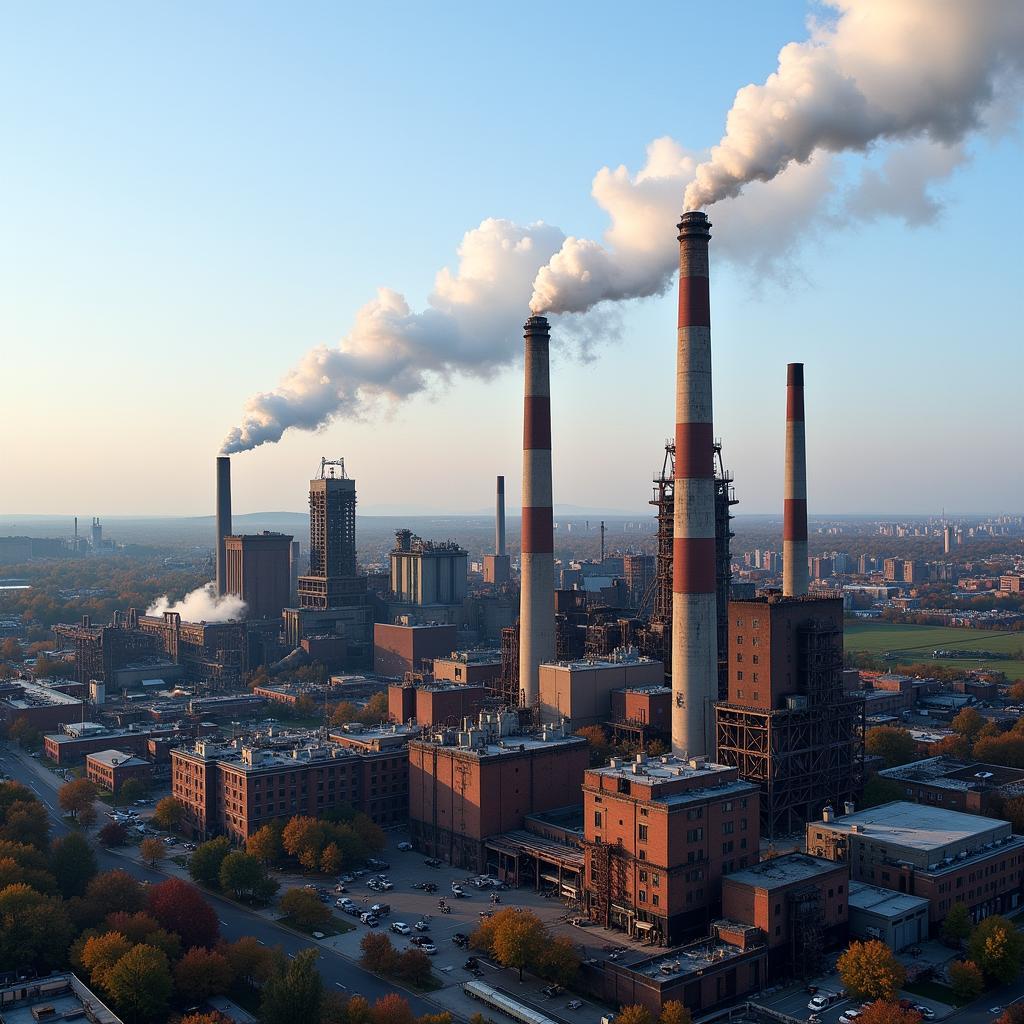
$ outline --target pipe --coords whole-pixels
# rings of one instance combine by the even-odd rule
[[[804,368],[802,363],[792,363],[787,365],[787,396],[786,419],[783,542],[783,595],[788,596],[807,595],[809,574],[808,557],[805,414],[804,409]]]
[[[227,591],[225,548],[224,538],[232,533],[231,489],[231,477],[230,458],[226,456],[218,456],[216,470],[216,533],[217,537],[216,554],[216,590],[218,595],[224,595]]]
[[[543,316],[531,316],[524,326],[525,360],[520,629],[520,702],[527,707],[535,705],[539,697],[539,665],[555,659],[555,621],[549,360],[549,323]]]
[[[505,485],[504,476],[498,476],[496,492],[496,527],[495,554],[503,557],[506,553],[505,528]]]
[[[714,449],[712,417],[712,382],[708,247],[711,226],[704,212],[686,212],[679,221],[680,263],[677,356],[673,555],[672,669],[672,752],[680,756],[715,758],[713,705],[717,697],[717,637],[716,616]]]

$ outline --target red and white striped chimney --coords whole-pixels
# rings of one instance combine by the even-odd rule
[[[679,756],[715,758],[713,705],[717,698],[717,642],[715,580],[715,499],[712,409],[712,380],[708,249],[711,224],[703,212],[685,212],[679,222],[680,262],[677,358],[674,504],[672,661],[672,751]]]
[[[799,596],[808,593],[809,570],[808,565],[805,419],[804,406],[804,367],[802,363],[792,363],[787,365],[787,397],[786,420],[783,543],[783,592],[785,596]]]
[[[520,700],[524,706],[533,706],[539,698],[539,665],[555,659],[555,622],[550,396],[549,367],[549,324],[544,316],[531,316],[524,326],[525,360],[524,422],[522,502],[520,640]]]

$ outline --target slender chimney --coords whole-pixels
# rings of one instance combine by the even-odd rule
[[[715,502],[708,246],[711,226],[704,212],[686,212],[679,221],[680,262],[676,400],[673,569],[672,669],[672,751],[681,756],[715,758],[713,704],[717,697],[717,645],[715,577]]]
[[[495,554],[501,556],[506,555],[505,536],[505,485],[504,476],[498,476],[496,492],[496,525]]]
[[[785,596],[798,596],[808,594],[808,563],[805,420],[804,407],[804,368],[802,363],[792,363],[787,365],[787,392],[785,458],[783,543],[783,592]]]
[[[218,595],[227,593],[227,583],[224,538],[232,533],[230,457],[220,455],[217,459],[216,490],[216,590]]]
[[[539,665],[555,659],[555,627],[549,355],[549,323],[543,316],[531,316],[524,326],[525,363],[523,481],[522,488],[520,645],[520,700],[526,707],[535,704],[539,696]]]

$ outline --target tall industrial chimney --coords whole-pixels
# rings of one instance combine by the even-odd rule
[[[231,484],[230,457],[220,455],[217,459],[216,490],[216,533],[217,537],[216,556],[216,590],[218,595],[224,595],[227,591],[227,580],[224,538],[232,533]]]
[[[715,579],[715,500],[708,244],[711,224],[703,212],[686,212],[679,221],[680,262],[677,358],[674,511],[672,640],[672,751],[681,757],[715,756],[713,704],[717,698],[717,641]]]
[[[534,706],[539,696],[539,665],[555,659],[555,622],[549,356],[549,323],[543,316],[531,316],[524,326],[525,359],[524,430],[521,563],[520,650],[520,699],[525,706]]]
[[[783,592],[785,596],[807,595],[809,579],[807,529],[806,456],[804,402],[804,368],[802,363],[792,363],[787,365],[787,388],[783,544]]]
[[[505,530],[505,485],[504,476],[498,476],[496,491],[496,525],[495,554],[501,556],[506,555]]]

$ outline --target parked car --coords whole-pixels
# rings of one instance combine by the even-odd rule
[[[820,992],[812,996],[807,1005],[808,1010],[819,1012],[826,1009],[840,999],[838,994],[830,992]]]
[[[571,999],[566,1005],[568,1009],[574,1010],[578,1009],[583,1006],[582,1000],[578,999]]]
[[[863,1011],[854,1008],[850,1008],[840,1015],[839,1020],[839,1024],[853,1024],[861,1015]]]
[[[434,858],[431,858],[424,861],[425,865],[432,868],[436,868],[440,866],[442,862],[438,859]]]
[[[411,929],[409,925],[403,922],[393,922],[390,926],[390,930],[396,934],[407,935],[411,935]]]
[[[376,903],[372,905],[370,909],[372,913],[379,917],[389,915],[391,910],[390,905],[385,903]]]
[[[404,841],[397,844],[397,849],[404,852],[413,851],[413,846],[409,841]]]
[[[921,1004],[914,1004],[913,1009],[917,1011],[923,1018],[929,1020],[935,1018],[935,1012],[928,1006]]]
[[[475,956],[471,956],[465,961],[464,965],[464,969],[469,970],[475,970],[478,966],[478,960]]]
[[[311,933],[313,938],[319,940],[325,938],[325,933],[319,931],[315,931]]]
[[[468,946],[468,937],[466,934],[457,932],[452,936],[452,940],[455,945],[461,948]]]
[[[429,955],[434,955],[437,951],[436,945],[432,942],[424,940],[421,940],[418,944],[421,951]]]
[[[426,932],[430,930],[429,924],[425,920],[420,919],[415,922],[414,927],[417,931],[422,932]]]

